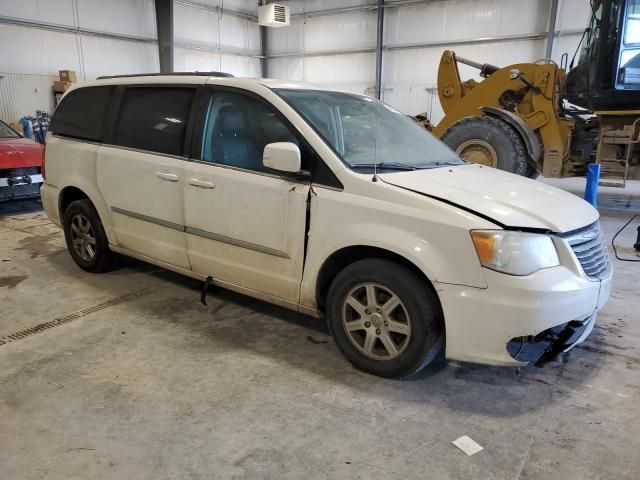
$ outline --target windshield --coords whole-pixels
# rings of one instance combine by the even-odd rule
[[[579,59],[579,64],[587,61],[591,55],[592,48],[596,45],[600,35],[600,27],[602,16],[602,6],[601,1],[596,1],[591,3],[592,14],[590,19],[589,26],[585,33],[586,36],[581,40],[582,44],[582,50]]]
[[[445,145],[407,116],[380,102],[369,97],[347,93],[326,91],[290,89],[279,89],[275,91],[299,112],[315,129],[343,160],[346,164],[355,169],[372,169],[374,166],[382,170],[411,170],[419,168],[431,168],[446,165],[457,165],[465,163]]]
[[[20,138],[20,136],[13,130],[7,125],[4,122],[0,121],[0,138]]]

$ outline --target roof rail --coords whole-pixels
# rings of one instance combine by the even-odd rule
[[[219,77],[233,77],[231,73],[211,71],[212,72],[201,72],[197,71],[195,72],[183,72],[161,73],[154,73],[132,74],[119,75],[107,76],[101,76],[96,79],[100,80],[104,79],[127,78],[131,78],[153,76],[196,76]]]

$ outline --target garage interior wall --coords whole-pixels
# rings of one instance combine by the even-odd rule
[[[102,75],[128,74],[159,71],[154,0],[58,0],[54,1],[32,0],[0,0],[0,118],[6,121],[15,121],[23,115],[34,114],[36,109],[52,110],[51,86],[59,69],[76,70],[78,81],[95,78]],[[221,70],[240,76],[260,76],[260,41],[255,0],[174,0],[174,67],[176,71]]]
[[[461,56],[480,62],[504,66],[513,63],[531,62],[544,58],[551,5],[551,0],[428,0],[424,1],[386,1],[383,42],[382,99],[407,114],[426,112],[436,122],[443,118],[435,88],[440,56],[445,49],[452,48]],[[268,70],[271,77],[303,81],[359,93],[372,94],[375,81],[376,13],[374,1],[284,0],[292,12],[291,27],[269,29],[268,48]],[[590,13],[589,0],[559,0],[552,60],[559,62],[564,52],[572,56],[588,21]],[[461,77],[478,79],[476,70],[461,65]]]

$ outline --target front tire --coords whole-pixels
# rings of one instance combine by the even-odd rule
[[[529,157],[523,140],[515,130],[502,120],[487,116],[475,116],[462,119],[447,129],[442,137],[442,141],[446,144],[460,156],[467,161],[493,167],[502,170],[531,178],[534,173],[528,162]]]
[[[416,373],[436,358],[444,343],[444,333],[441,307],[435,294],[421,278],[406,268],[394,262],[380,259],[366,259],[351,264],[338,274],[332,283],[327,296],[327,313],[329,326],[337,346],[346,359],[359,369],[383,377],[405,377]]]
[[[92,203],[86,199],[73,201],[65,211],[63,224],[66,243],[70,254],[77,265],[84,270],[95,273],[111,270],[116,264],[116,254],[109,249],[108,240],[99,216]]]

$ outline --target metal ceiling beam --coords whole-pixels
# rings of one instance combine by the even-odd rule
[[[439,41],[435,42],[404,44],[388,45],[382,47],[382,51],[390,51],[416,49],[436,47],[450,47],[480,43],[497,43],[527,40],[539,40],[547,38],[548,32],[539,32],[541,33],[523,34],[504,36],[482,37],[467,39]],[[365,48],[299,53],[299,52],[272,54],[268,55],[268,58],[305,57],[337,55],[343,55],[361,53],[376,53],[376,47],[365,47]],[[583,30],[567,30],[555,32],[555,36],[559,36],[582,35]]]
[[[344,7],[329,9],[311,11],[291,14],[291,17],[302,17],[309,18],[313,17],[337,15],[355,12],[366,11],[375,11],[378,7],[377,2],[367,4],[349,7]],[[427,4],[445,1],[448,0],[398,0],[394,1],[386,1],[383,8],[396,8],[404,6]]]
[[[20,19],[12,17],[0,16],[0,24],[32,28],[63,33],[70,33],[103,38],[136,42],[157,44],[157,39],[150,37],[142,37],[130,35],[119,34],[89,29],[67,25],[43,22],[37,22]]]
[[[218,13],[226,14],[247,20],[257,22],[258,20],[257,16],[248,13],[235,10],[215,5],[212,5],[190,0],[173,0],[175,4],[191,7]]]
[[[142,37],[112,33],[52,23],[28,21],[11,17],[0,16],[0,24],[29,28],[32,28],[60,33],[77,34],[114,40],[136,42],[157,45],[158,43],[157,38],[147,37]],[[211,52],[220,52],[226,54],[255,58],[261,58],[261,55],[226,49],[220,49],[216,46],[199,45],[183,42],[174,42],[174,47],[195,50]]]
[[[546,45],[546,52],[545,59],[551,59],[555,34],[555,30],[557,18],[558,6],[559,0],[552,0],[550,12],[549,23]]]
[[[173,15],[173,0],[155,0],[155,6],[157,33],[159,64],[161,73],[170,73],[174,71],[174,54],[173,50],[174,46],[173,26],[174,22]]]

